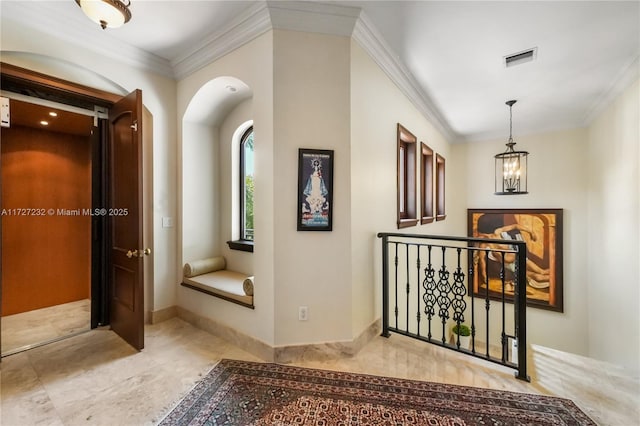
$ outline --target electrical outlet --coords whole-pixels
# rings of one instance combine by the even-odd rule
[[[306,306],[300,306],[299,309],[299,321],[307,321],[308,319],[308,307]]]

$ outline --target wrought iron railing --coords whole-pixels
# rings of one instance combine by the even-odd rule
[[[383,287],[382,335],[388,337],[394,332],[516,369],[516,378],[527,381],[526,305],[526,243],[522,241],[392,233],[379,233],[378,237],[382,239]],[[460,335],[451,333],[454,326],[464,329],[465,324],[470,332],[470,344],[466,347]]]

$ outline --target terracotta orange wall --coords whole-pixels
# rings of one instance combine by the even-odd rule
[[[89,298],[90,296],[91,247],[91,225],[89,216],[68,216],[58,215],[58,209],[91,209],[91,152],[89,138],[19,126],[2,129],[1,137],[2,189],[2,316]],[[44,209],[45,216],[28,216],[14,215],[12,209],[19,208]],[[49,214],[49,209],[55,210],[55,214]]]

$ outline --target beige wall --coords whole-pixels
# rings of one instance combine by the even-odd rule
[[[351,240],[352,334],[356,336],[375,319],[381,317],[381,242],[375,235],[379,232],[397,232],[397,167],[396,124],[400,123],[418,137],[418,146],[422,141],[447,159],[446,179],[450,178],[456,166],[450,159],[450,144],[422,115],[356,42],[351,41],[351,162],[350,166],[351,180]],[[458,234],[455,223],[454,201],[456,197],[453,187],[447,184],[447,218],[443,221],[402,229],[404,233]]]
[[[587,152],[584,159],[587,176],[589,196],[587,208],[588,220],[587,224],[588,244],[587,256],[588,296],[587,304],[589,315],[585,324],[588,331],[588,355],[598,359],[602,359],[640,371],[640,173],[640,82],[636,81],[606,108],[589,127],[584,148]]]
[[[275,315],[276,335],[275,342],[277,346],[296,344],[347,340],[351,340],[351,263],[349,255],[351,242],[350,203],[350,147],[349,70],[350,38],[346,37],[276,30],[274,36],[274,148],[273,155],[274,217]],[[330,149],[335,151],[334,163],[333,232],[300,232],[296,231],[298,148]],[[309,321],[298,321],[298,306],[308,306]]]
[[[516,148],[529,152],[528,195],[494,195],[494,155],[505,150],[506,136],[504,140],[454,145],[454,159],[463,167],[459,170],[464,176],[461,182],[465,195],[466,206],[462,206],[459,213],[466,216],[466,208],[562,208],[564,220],[563,230],[564,300],[564,313],[532,308],[527,309],[527,322],[528,342],[583,355],[588,355],[588,331],[585,325],[588,319],[587,300],[588,295],[587,252],[587,173],[585,153],[588,135],[584,128],[525,136],[515,135]],[[466,220],[460,224],[459,234],[467,234]],[[498,327],[498,315],[492,323]],[[480,327],[485,327],[481,319]],[[497,328],[491,334],[499,332]]]
[[[183,122],[182,135],[183,142],[182,159],[183,168],[182,181],[182,249],[185,262],[209,257],[220,254],[219,243],[221,237],[219,216],[220,218],[221,204],[219,191],[220,181],[220,146],[221,142],[218,137],[218,129],[207,124]]]

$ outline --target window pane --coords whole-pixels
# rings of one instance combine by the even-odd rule
[[[244,173],[242,185],[243,185],[243,210],[244,214],[242,219],[243,231],[242,239],[254,241],[254,216],[253,211],[254,189],[254,134],[252,130],[244,140],[242,146],[243,162],[244,160],[243,167]]]

